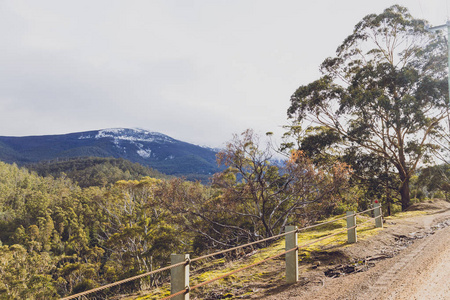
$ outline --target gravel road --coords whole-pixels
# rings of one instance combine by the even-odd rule
[[[384,293],[386,299],[450,299],[450,226],[444,229],[436,231],[434,235],[424,239],[416,249],[420,249],[420,251],[412,251],[407,257],[409,261],[403,270],[398,273],[398,283],[388,296]]]
[[[387,222],[384,230],[378,235],[342,250],[345,255],[352,258],[361,259],[386,255],[391,258],[377,260],[365,271],[335,278],[330,278],[323,275],[326,268],[313,272],[306,272],[300,275],[307,277],[307,285],[301,282],[287,287],[279,292],[262,298],[271,300],[288,299],[397,299],[450,299],[450,202],[441,202],[439,207],[429,211],[427,215],[419,216]]]

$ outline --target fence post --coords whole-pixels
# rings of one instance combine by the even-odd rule
[[[189,264],[188,262],[189,258],[189,254],[171,254],[171,263],[172,265],[186,261],[186,265],[182,265],[175,267],[171,269],[171,295],[184,290],[189,287]],[[189,293],[187,290],[185,294],[177,295],[171,299],[178,300],[189,300]]]
[[[297,249],[295,250],[285,254],[286,270],[286,279],[287,283],[294,283],[298,281],[298,258],[297,238],[298,234],[297,233],[297,226],[285,226],[285,232],[292,232],[287,234],[285,238],[285,250],[287,251],[297,247]]]
[[[374,212],[375,224],[377,228],[383,228],[382,216],[381,211],[381,204],[379,203],[374,203]]]
[[[346,213],[347,217],[347,226],[348,232],[347,230],[348,236],[348,243],[356,243],[357,241],[356,222],[356,217],[355,212],[351,211],[347,211]],[[348,229],[351,228],[353,229]]]

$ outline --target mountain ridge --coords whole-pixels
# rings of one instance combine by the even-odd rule
[[[104,157],[123,158],[155,169],[168,175],[183,176],[194,174],[208,176],[220,170],[216,163],[216,151],[211,148],[203,147],[178,140],[161,133],[138,128],[110,128],[104,129],[62,134],[17,137],[11,136],[0,136],[0,160],[21,165],[34,163],[62,158],[91,157]]]

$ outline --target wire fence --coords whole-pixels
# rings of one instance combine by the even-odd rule
[[[62,298],[59,300],[81,299],[85,296],[94,293],[116,286],[161,272],[169,270],[176,267],[188,265],[194,262],[233,251],[253,245],[265,242],[283,237],[289,234],[296,233],[328,224],[351,217],[361,215],[370,211],[374,211],[377,207],[347,215],[325,222],[300,228],[270,237],[242,245],[194,258],[149,272],[138,275],[82,292]],[[381,210],[380,206],[380,215],[372,218],[364,222],[329,235],[324,237],[318,238],[313,241],[272,256],[264,259],[260,261],[225,274],[220,276],[198,284],[192,287],[186,287],[186,289],[174,293],[169,296],[162,299],[163,300],[170,299],[176,296],[190,292],[190,291],[213,282],[227,277],[237,273],[264,263],[268,261],[284,255],[291,252],[307,247],[321,241],[343,233],[356,228],[362,225],[382,217]]]
[[[256,266],[264,263],[275,258],[279,257],[291,252],[295,251],[299,249],[299,247],[296,247],[291,249],[275,255],[267,258],[258,262],[252,264],[235,270],[231,272],[225,274],[214,278],[204,282],[198,284],[192,287],[186,288],[186,290],[183,290],[179,292],[173,294],[167,297],[160,299],[163,300],[170,299],[174,297],[195,289],[213,282],[227,277],[237,273]]]

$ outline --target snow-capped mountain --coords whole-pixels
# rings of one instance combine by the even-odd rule
[[[106,139],[112,139],[112,143],[121,151],[125,154],[129,151],[135,151],[140,156],[145,159],[152,159],[152,150],[149,144],[151,144],[153,148],[157,144],[168,144],[166,143],[176,144],[178,141],[166,135],[156,132],[152,132],[142,129],[113,128],[111,129],[106,129],[100,130],[94,135],[90,133],[83,133],[77,138],[82,140],[91,139],[97,140]],[[172,159],[175,158],[172,154],[164,158]],[[153,158],[158,159],[155,153],[153,153]],[[135,147],[130,147],[131,144]]]
[[[122,140],[136,142],[150,142],[169,143],[173,143],[177,141],[166,135],[156,132],[152,132],[142,129],[137,128],[133,129],[123,128],[113,128],[107,129],[99,130],[95,136],[93,136],[90,134],[85,135],[82,133],[78,139],[88,139],[93,138],[97,139],[106,138],[113,138],[115,142]]]
[[[141,129],[113,128],[84,132],[56,135],[17,137],[0,136],[0,160],[11,163],[25,164],[34,162],[64,158],[83,157],[89,156],[122,158],[154,168],[164,173],[174,175],[197,174],[212,174],[218,171],[215,158],[216,152],[210,148],[202,147],[174,139],[166,135]]]

